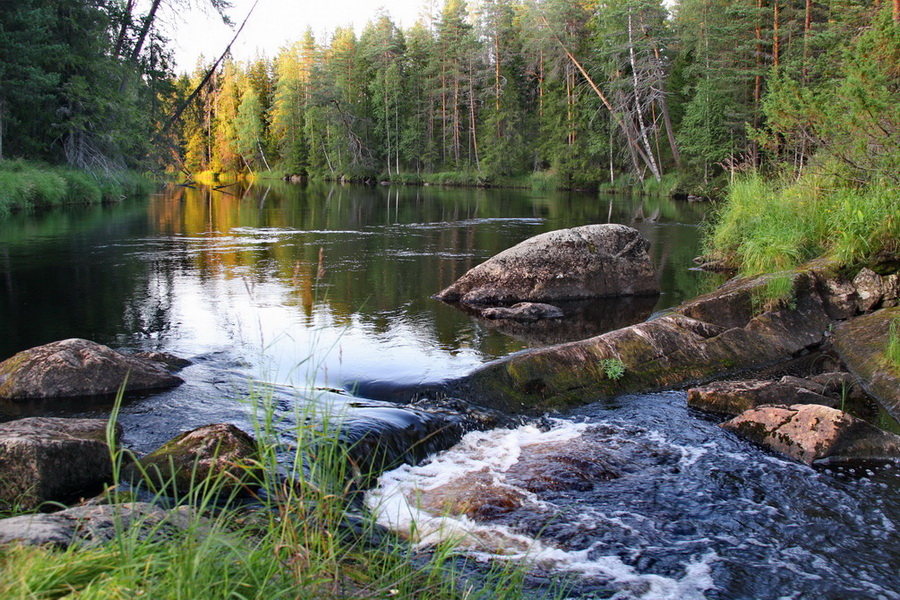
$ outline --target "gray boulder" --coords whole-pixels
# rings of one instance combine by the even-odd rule
[[[111,480],[112,466],[110,451],[106,441],[107,421],[96,419],[74,419],[35,417],[0,424],[0,504],[16,505],[24,509],[34,508],[46,501],[65,500]],[[120,430],[117,426],[117,437]]]
[[[900,436],[886,432],[864,421],[839,410],[819,405],[794,405],[792,406],[763,406],[752,409],[721,425],[726,428],[754,442],[807,464],[816,462],[837,463],[846,461],[900,459]]]
[[[623,225],[607,224],[585,226],[549,232],[530,238],[475,267],[435,296],[440,301],[479,305],[508,305],[520,302],[540,302],[634,295],[659,294],[659,286],[647,251],[650,244],[637,230]]]
[[[0,520],[0,544],[17,543],[27,545],[40,545],[64,548],[74,545],[81,547],[91,547],[113,540],[118,534],[138,527],[136,536],[141,539],[166,537],[192,526],[199,521],[188,506],[169,511],[147,503],[137,502],[112,505],[79,506],[50,514],[24,515]]]
[[[179,385],[183,380],[172,374],[159,362],[121,354],[107,347],[88,340],[72,338],[36,347],[23,351],[0,363],[0,400],[19,400],[104,395],[115,394],[127,380],[126,391],[134,391],[169,388]]]

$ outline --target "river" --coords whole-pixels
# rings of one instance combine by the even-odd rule
[[[351,404],[353,389],[435,382],[463,374],[488,361],[533,346],[589,335],[644,319],[716,285],[716,277],[689,269],[700,250],[700,229],[708,206],[633,195],[279,183],[217,189],[170,186],[148,199],[130,199],[114,205],[13,215],[0,221],[0,360],[31,346],[69,337],[83,337],[124,350],[163,350],[190,359],[181,388],[128,401],[121,414],[126,444],[138,452],[150,451],[179,432],[207,423],[228,421],[247,427],[251,390],[268,389],[287,428],[301,404]],[[388,473],[369,498],[384,523],[403,528],[401,491],[432,489],[435,506],[445,507],[447,494],[491,481],[486,490],[517,501],[472,508],[454,525],[478,532],[477,555],[519,559],[526,553],[540,565],[531,585],[536,591],[555,577],[574,577],[570,596],[608,598],[900,598],[900,489],[896,467],[827,473],[788,462],[732,437],[707,417],[687,409],[683,392],[622,397],[553,417],[541,426],[476,433],[429,463]],[[574,325],[551,331],[504,330],[429,298],[474,265],[529,236],[564,227],[609,221],[634,226],[648,238],[663,292],[658,299],[583,306]],[[6,406],[0,419],[36,414],[102,416],[110,410],[107,401]]]

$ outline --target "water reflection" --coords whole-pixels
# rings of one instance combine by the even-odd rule
[[[651,310],[673,305],[706,285],[705,275],[687,270],[698,251],[698,226],[705,207],[661,198],[501,190],[461,190],[277,184],[220,190],[171,186],[146,202],[132,201],[111,207],[84,208],[39,215],[16,215],[0,223],[0,308],[9,334],[0,341],[2,357],[36,344],[76,336],[130,349],[160,349],[192,357],[225,351],[245,366],[247,374],[290,384],[310,383],[352,387],[354,381],[386,380],[407,384],[456,376],[483,362],[527,347],[594,334],[641,319]],[[659,271],[663,293],[656,305],[590,312],[576,325],[552,331],[505,331],[429,299],[471,267],[528,237],[558,228],[613,221],[633,225],[652,241],[651,255]]]

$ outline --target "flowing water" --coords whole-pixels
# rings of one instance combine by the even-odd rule
[[[353,390],[414,386],[459,376],[485,362],[533,346],[585,337],[641,320],[715,285],[717,279],[690,269],[699,249],[699,229],[707,206],[658,198],[521,191],[279,184],[219,190],[170,187],[147,200],[8,217],[0,222],[0,360],[31,346],[68,337],[84,337],[124,350],[162,350],[191,359],[180,388],[128,401],[121,414],[126,444],[139,452],[150,451],[179,432],[211,422],[231,422],[248,428],[251,391],[263,382],[283,427],[289,429],[310,405],[338,407],[378,430],[404,430],[408,435],[431,435],[428,423],[415,414],[352,396]],[[632,598],[900,598],[900,493],[895,468],[836,473],[817,471],[776,458],[732,437],[706,418],[687,409],[683,392],[623,397],[531,426],[474,433],[431,462],[386,473],[368,500],[384,523],[403,530],[417,513],[416,536],[457,530],[476,556],[532,557],[545,578],[573,576],[572,596]],[[564,326],[548,322],[532,328],[502,328],[429,298],[474,265],[529,236],[563,227],[606,222],[626,223],[647,236],[663,290],[661,297],[569,307]],[[0,407],[0,420],[35,414],[102,416],[110,410],[108,398],[90,401],[17,403]],[[533,589],[543,590],[541,575],[534,575]]]

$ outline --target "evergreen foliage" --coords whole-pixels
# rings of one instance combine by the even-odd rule
[[[276,172],[337,179],[414,181],[442,179],[493,184],[538,173],[540,182],[575,188],[652,184],[677,171],[682,186],[716,195],[743,169],[792,170],[795,175],[826,162],[860,186],[876,180],[896,184],[900,170],[897,148],[898,28],[890,7],[871,0],[829,0],[802,4],[771,0],[681,0],[673,5],[656,0],[444,0],[408,29],[400,29],[387,13],[380,14],[359,33],[340,27],[325,41],[307,31],[272,58],[216,63],[201,61],[192,74],[173,78],[165,42],[156,27],[160,15],[187,0],[152,1],[148,6],[105,0],[0,2],[0,157],[21,157],[109,170],[127,166],[176,164],[180,170],[239,173]],[[193,99],[175,129],[163,131],[161,125],[189,98]],[[225,10],[227,1],[207,0],[216,11]]]

